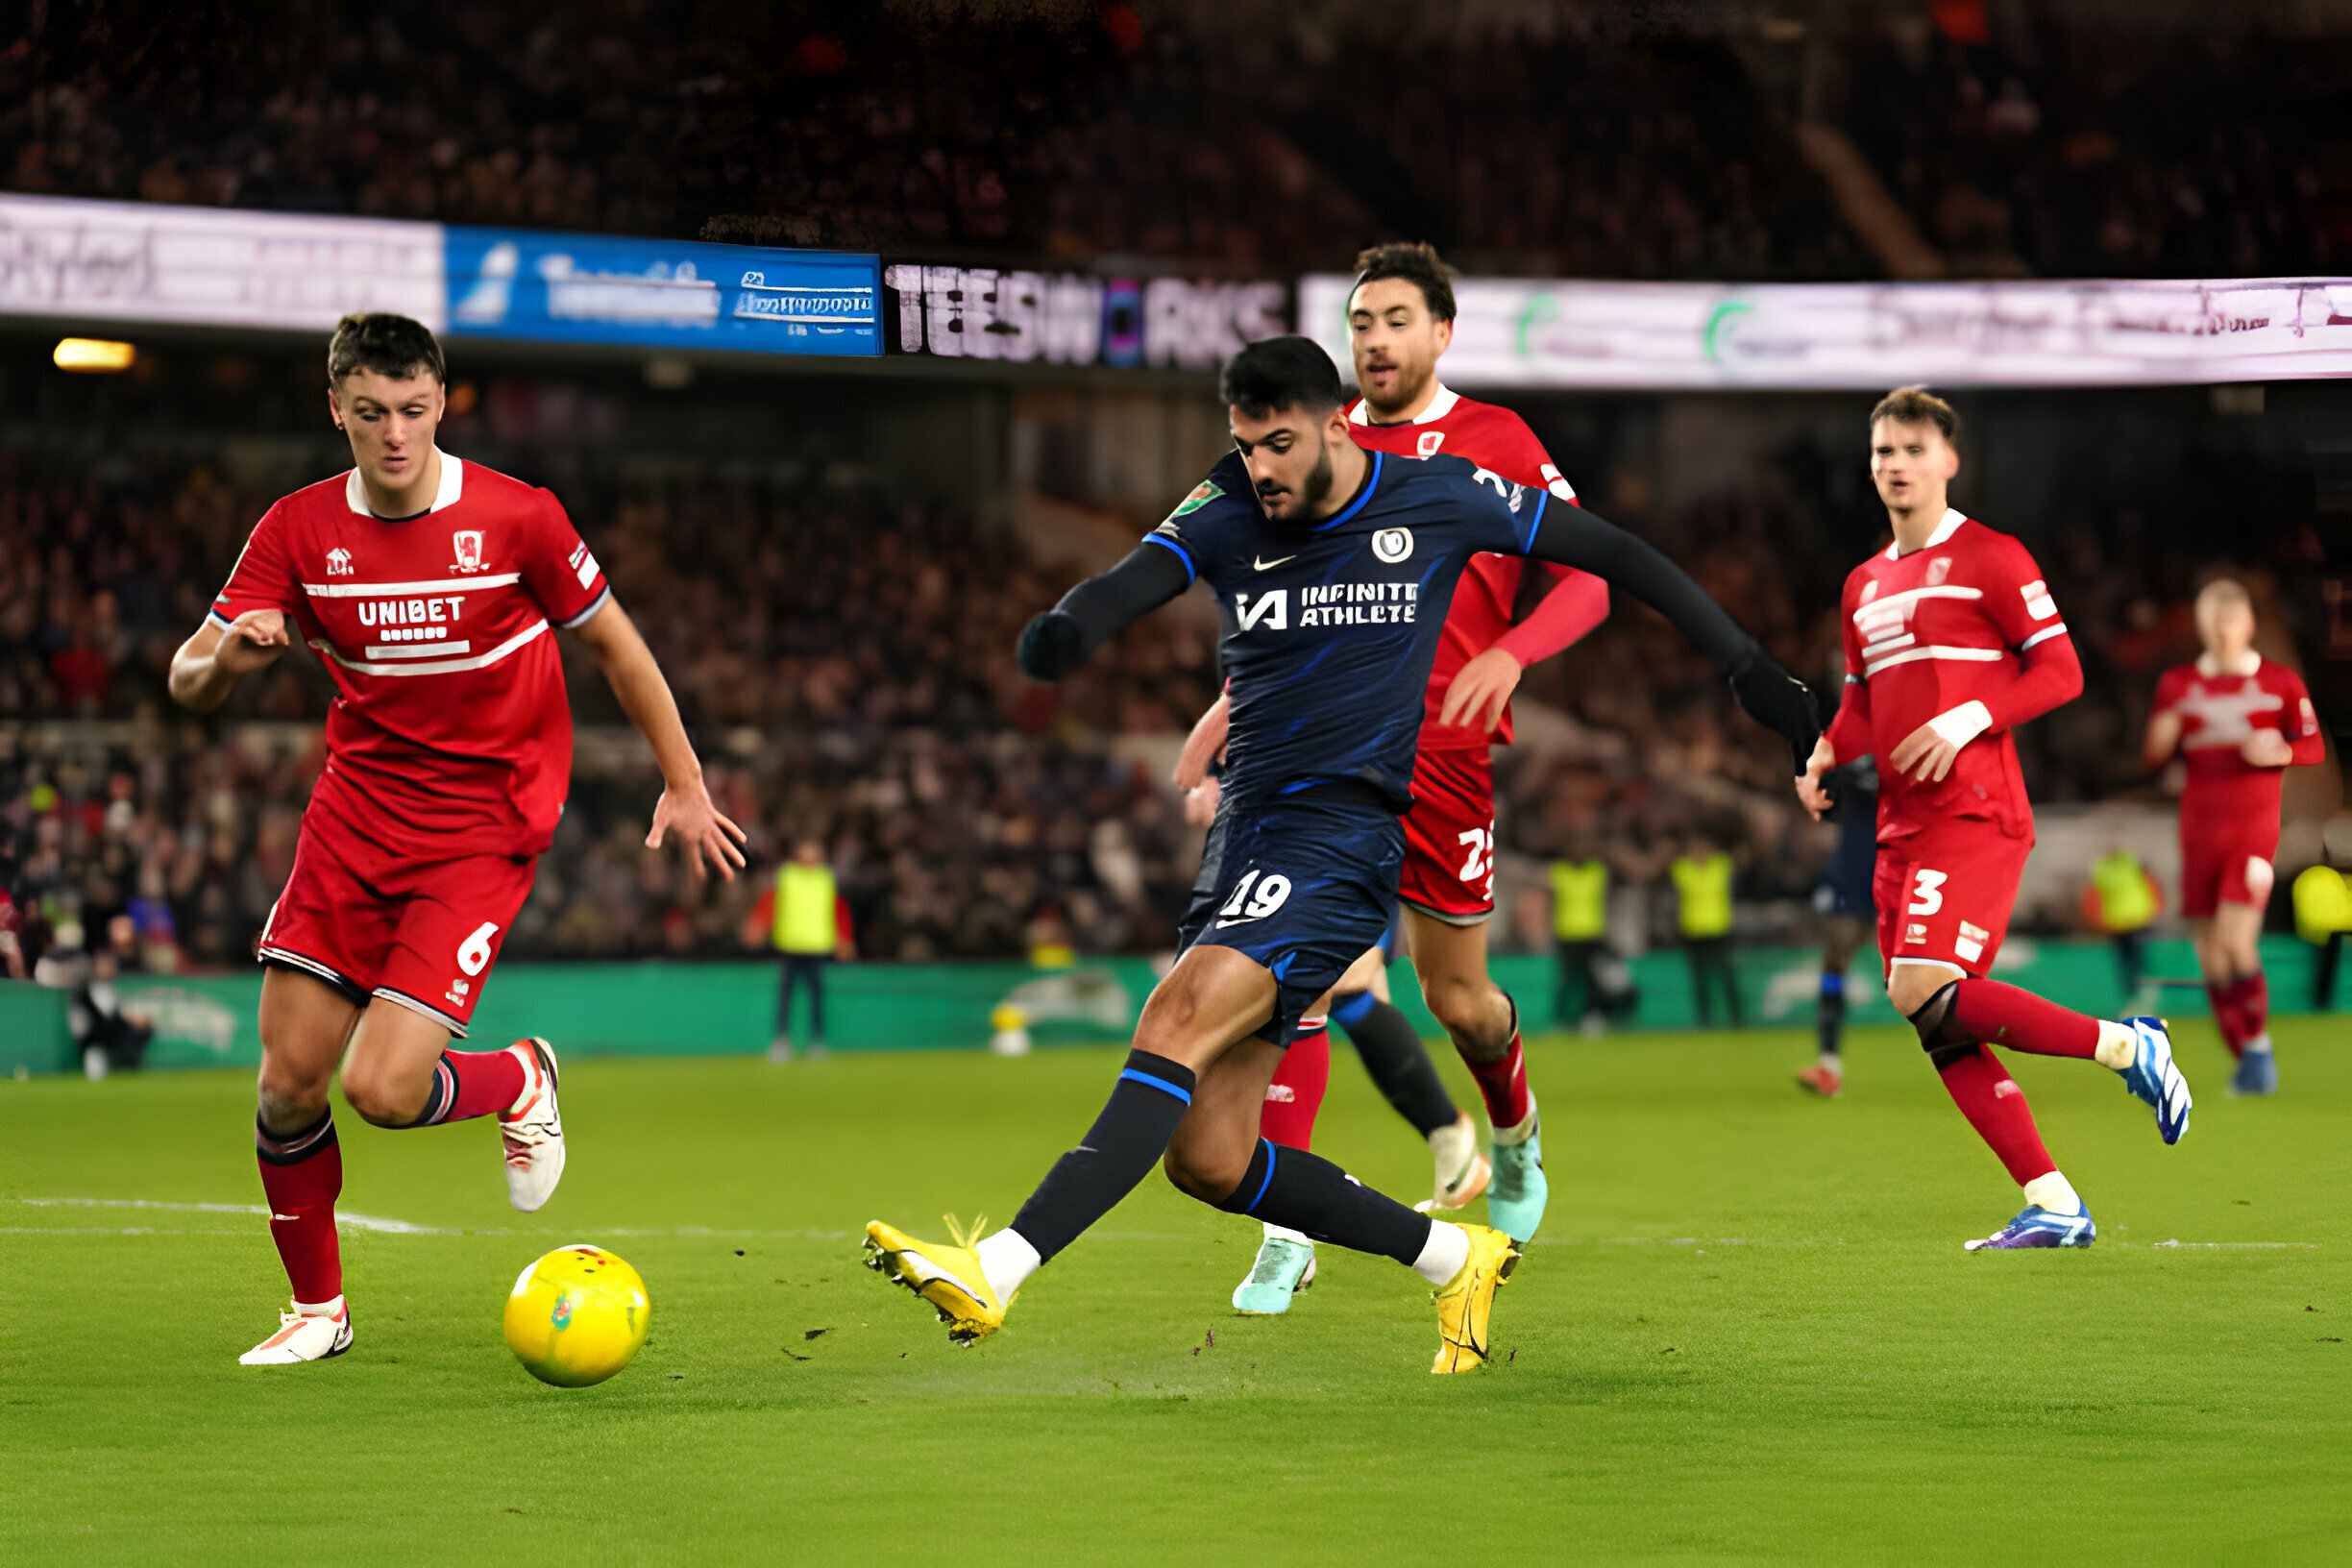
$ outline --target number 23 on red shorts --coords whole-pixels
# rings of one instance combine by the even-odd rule
[[[1904,962],[1926,962],[1948,966],[1977,978],[1988,975],[2006,933],[2022,870],[2034,844],[2031,836],[2011,838],[1990,821],[1955,817],[1919,833],[1879,845],[1873,883],[1880,951],[1889,970]]]

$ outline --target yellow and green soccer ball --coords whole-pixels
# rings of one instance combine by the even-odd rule
[[[596,1384],[622,1371],[645,1342],[649,1325],[649,1302],[641,1277],[628,1263],[600,1247],[576,1243],[549,1252],[522,1271],[505,1304],[503,1321],[505,1339],[524,1367],[544,1383],[567,1388]]]

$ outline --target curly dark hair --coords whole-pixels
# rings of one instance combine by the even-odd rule
[[[1435,321],[1450,322],[1457,318],[1457,306],[1451,283],[1453,270],[1442,260],[1434,247],[1427,242],[1392,242],[1367,248],[1356,259],[1357,278],[1348,294],[1352,306],[1355,292],[1367,282],[1384,279],[1401,279],[1418,285],[1431,314]]]

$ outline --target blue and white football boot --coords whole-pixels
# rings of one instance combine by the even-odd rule
[[[2190,1088],[2175,1062],[2165,1021],[2153,1017],[2137,1017],[2120,1020],[2135,1033],[2137,1045],[2132,1063],[2119,1071],[2128,1090],[2154,1109],[2159,1130],[2166,1145],[2176,1144],[2188,1129],[2193,1103]]]
[[[2269,1049],[2257,1050],[2249,1048],[2242,1056],[2230,1086],[2231,1093],[2241,1095],[2269,1095],[2277,1092],[2277,1070],[2274,1051]]]
[[[1311,1242],[1274,1233],[1268,1228],[1248,1277],[1236,1289],[1231,1300],[1235,1311],[1262,1316],[1286,1313],[1296,1293],[1308,1287],[1315,1274],[1315,1251]]]
[[[1986,1238],[1965,1241],[1964,1250],[2010,1250],[2054,1247],[2088,1248],[2096,1237],[2095,1226],[2087,1210],[2075,1215],[2056,1214],[2037,1205],[2029,1205],[1996,1234]]]

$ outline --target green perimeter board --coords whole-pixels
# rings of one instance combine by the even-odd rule
[[[581,1054],[724,1055],[762,1051],[772,1038],[777,971],[769,962],[517,964],[497,968],[475,1015],[473,1038],[493,1043],[535,1033]],[[1050,974],[1017,964],[837,964],[827,969],[828,1046],[841,1050],[970,1049],[987,1045],[995,1006]],[[256,1017],[260,976],[255,973],[126,981],[122,989],[158,1016],[159,1035],[148,1060],[157,1067],[253,1065],[259,1060]],[[2129,1008],[2106,944],[2018,939],[2005,947],[1999,977],[2084,1012],[2112,1017]],[[19,983],[0,982],[0,1070],[57,1071],[72,1066],[62,996]],[[1809,948],[1757,947],[1739,950],[1735,961],[1750,1023],[1811,1024],[1819,961]],[[1122,994],[1113,1018],[1034,1020],[1030,1032],[1040,1045],[1122,1040],[1156,975],[1143,958],[1090,960],[1074,973],[1099,976]],[[1641,998],[1632,1028],[1687,1029],[1695,1024],[1686,962],[1678,950],[1643,954],[1629,963]],[[2315,949],[2289,935],[2263,939],[2275,1012],[2287,1016],[2307,1011]],[[1550,1021],[1557,966],[1546,955],[1505,955],[1493,960],[1495,976],[1519,1001],[1531,1029]],[[1850,976],[1850,1017],[1858,1024],[1895,1019],[1866,958]],[[2195,975],[2194,958],[2185,940],[2151,943],[2148,973],[2178,978]],[[2185,985],[2136,999],[2170,1017],[2206,1017],[2202,990]],[[1397,1000],[1426,1036],[1441,1033],[1423,1005],[1409,963],[1390,969]]]

